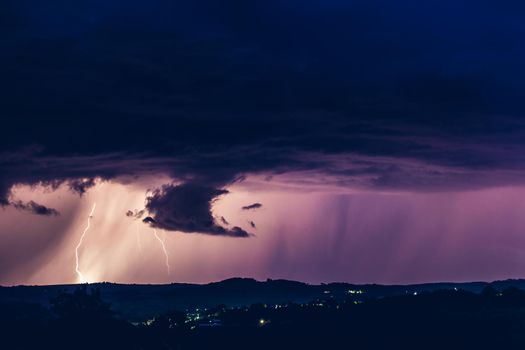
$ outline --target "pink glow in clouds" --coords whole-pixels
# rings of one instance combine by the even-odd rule
[[[525,269],[525,215],[525,187],[499,188],[466,192],[422,193],[387,193],[366,191],[339,193],[321,188],[306,192],[278,186],[250,185],[250,181],[230,187],[231,193],[222,197],[214,205],[215,217],[224,216],[232,227],[236,225],[255,233],[255,237],[243,239],[166,231],[166,248],[169,255],[171,271],[167,274],[165,260],[151,229],[140,221],[125,217],[126,210],[143,208],[146,190],[161,183],[157,180],[138,184],[107,183],[97,186],[81,198],[62,188],[52,193],[26,187],[18,187],[14,192],[20,199],[31,198],[62,211],[60,217],[40,217],[6,207],[0,214],[0,285],[25,284],[76,283],[75,264],[75,248],[93,203],[97,202],[97,210],[79,253],[82,271],[89,282],[104,281],[131,283],[208,282],[236,276],[259,278],[283,278],[314,282],[345,281],[359,283],[410,283],[436,281],[488,280],[523,277]],[[259,201],[264,207],[254,211],[243,211],[240,207]],[[257,228],[253,230],[249,221],[254,221]]]

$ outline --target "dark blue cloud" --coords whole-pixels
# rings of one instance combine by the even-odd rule
[[[218,191],[242,174],[252,172],[284,172],[290,170],[316,170],[349,179],[364,174],[372,176],[369,186],[423,190],[478,187],[516,183],[525,164],[522,84],[525,78],[522,66],[525,54],[523,18],[525,6],[522,2],[381,0],[365,1],[267,1],[261,2],[200,0],[184,3],[169,1],[55,1],[50,4],[32,0],[4,1],[0,12],[0,74],[2,133],[0,140],[0,203],[6,204],[10,186],[15,183],[56,183],[67,180],[80,194],[88,188],[92,177],[112,178],[121,175],[155,171]],[[337,167],[325,157],[359,155],[358,167]]]

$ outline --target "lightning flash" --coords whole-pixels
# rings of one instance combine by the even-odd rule
[[[79,265],[79,249],[81,246],[83,242],[84,238],[90,227],[91,222],[91,218],[93,217],[96,207],[96,203],[94,203],[90,213],[87,220],[87,225],[84,230],[77,245],[75,249],[76,265],[75,270],[78,276],[78,282],[83,283],[87,282],[84,277],[80,270]]]
[[[166,249],[165,243],[158,235],[156,229],[153,230],[154,234],[154,235],[161,245],[165,256],[165,261],[168,273],[169,274],[170,274],[170,270],[169,259],[168,253]]]

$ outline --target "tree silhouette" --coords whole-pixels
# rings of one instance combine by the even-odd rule
[[[113,318],[114,314],[109,303],[102,301],[100,297],[100,293],[98,289],[88,290],[86,286],[79,287],[72,293],[64,293],[59,295],[50,301],[52,307],[52,311],[61,319],[81,321],[95,321],[108,320]]]

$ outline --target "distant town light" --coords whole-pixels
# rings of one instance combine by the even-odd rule
[[[362,294],[365,292],[362,290],[348,290],[347,293],[350,294]]]

